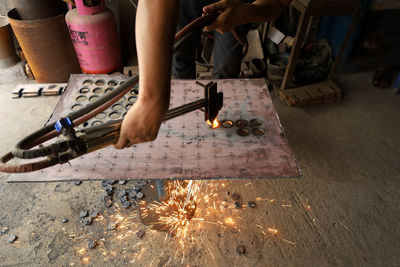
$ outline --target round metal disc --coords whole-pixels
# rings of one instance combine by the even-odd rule
[[[247,136],[251,135],[250,134],[250,129],[246,127],[242,127],[244,128],[240,128],[237,130],[237,134],[244,137]]]
[[[256,127],[260,127],[262,125],[262,121],[261,121],[258,119],[254,119],[250,120],[250,125],[252,128]]]
[[[103,90],[101,87],[97,87],[93,89],[93,93],[96,94],[101,94]]]
[[[112,87],[107,87],[109,88],[105,89],[105,93],[108,93],[114,90],[114,88]]]
[[[91,90],[89,88],[85,87],[82,88],[78,91],[83,94],[85,94],[89,92]]]
[[[99,120],[95,120],[97,121],[93,121],[91,124],[91,126],[97,126],[103,124],[103,122]]]
[[[114,80],[110,80],[108,83],[109,86],[117,86],[118,85],[118,81]]]
[[[84,81],[83,84],[85,86],[89,86],[93,84],[93,80],[88,79]]]
[[[90,102],[94,102],[98,100],[100,97],[98,95],[94,95],[90,97],[89,100]]]
[[[95,85],[99,86],[103,86],[105,83],[105,81],[101,79],[100,80],[96,80]]]
[[[224,128],[230,128],[234,126],[234,122],[231,120],[225,120],[221,122],[221,126]]]
[[[255,136],[263,136],[265,134],[265,130],[263,128],[259,127],[254,127],[256,128],[252,128],[252,134]]]
[[[122,104],[117,104],[119,103],[115,104],[112,106],[112,110],[117,111],[121,110],[123,108]]]
[[[236,127],[240,128],[244,127],[248,125],[248,121],[246,120],[239,119],[238,121],[237,119],[235,123]]]
[[[118,119],[121,115],[121,113],[114,111],[110,113],[109,116],[110,119]]]
[[[71,109],[73,110],[71,111],[76,111],[81,109],[82,107],[82,105],[80,104],[77,104],[73,105]]]
[[[132,96],[128,98],[128,102],[131,103],[135,103],[137,99],[137,97],[136,96]]]
[[[127,97],[123,96],[117,101],[119,102],[123,102],[127,99],[125,98]]]
[[[79,95],[76,97],[76,101],[81,103],[86,101],[87,99],[87,97],[83,95]]]
[[[102,112],[98,114],[98,116],[97,114],[95,118],[100,119],[105,119],[107,115],[105,112]]]

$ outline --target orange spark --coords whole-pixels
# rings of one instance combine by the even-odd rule
[[[225,223],[229,224],[234,225],[235,223],[231,217],[229,217],[225,219]]]
[[[268,228],[268,232],[275,235],[278,233],[278,230],[272,228]]]
[[[83,259],[82,257],[82,261],[84,264],[88,264],[90,261],[90,257],[84,257]]]

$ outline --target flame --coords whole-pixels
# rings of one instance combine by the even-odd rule
[[[220,123],[217,119],[217,117],[212,123],[208,120],[207,119],[207,124],[211,127],[209,128],[215,129],[219,127],[220,125]]]

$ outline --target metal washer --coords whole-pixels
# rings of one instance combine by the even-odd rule
[[[241,129],[240,127],[237,131],[237,134],[240,136],[245,137],[250,135],[251,131],[248,127],[243,127]]]

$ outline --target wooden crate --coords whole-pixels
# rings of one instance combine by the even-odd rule
[[[290,106],[296,106],[312,104],[327,103],[331,103],[340,102],[342,99],[342,91],[340,87],[333,81],[327,81],[315,84],[301,87],[293,89],[283,90],[279,88],[275,88],[281,101],[286,103]]]

